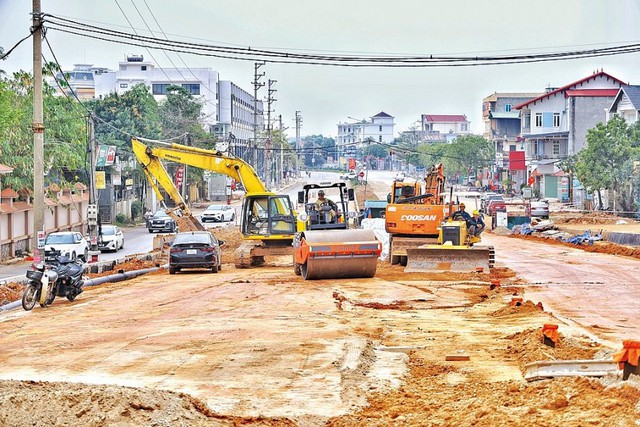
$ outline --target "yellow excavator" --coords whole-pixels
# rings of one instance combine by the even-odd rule
[[[159,147],[148,147],[137,139],[132,139],[133,150],[150,184],[161,202],[165,201],[158,186],[163,188],[177,206],[166,211],[176,222],[180,231],[204,230],[203,226],[192,214],[163,165],[161,159],[192,166],[226,175],[241,183],[246,192],[242,208],[241,230],[244,240],[235,253],[235,267],[244,268],[262,265],[265,261],[265,256],[293,255],[292,242],[298,227],[296,215],[288,195],[279,195],[269,191],[260,179],[253,168],[244,160],[215,151],[172,143],[159,143]]]

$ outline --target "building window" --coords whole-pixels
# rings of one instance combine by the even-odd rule
[[[555,156],[559,156],[560,154],[560,143],[558,142],[554,142],[553,145],[553,155]]]
[[[182,84],[182,87],[188,91],[191,95],[200,95],[200,84]]]
[[[560,113],[553,113],[553,127],[557,127],[556,128],[560,127]]]
[[[141,71],[145,71],[147,70],[147,66],[146,65],[142,65],[141,67]]]
[[[505,112],[511,112],[512,106],[511,104],[506,104],[505,107]]]
[[[525,129],[529,129],[531,126],[531,114],[529,113],[525,113],[524,115],[523,128]]]
[[[461,130],[462,132],[466,132],[467,130],[467,125],[466,123],[462,123],[461,126]]]
[[[542,113],[535,113],[535,126],[538,127],[542,127],[543,121],[543,117]]]
[[[382,132],[382,127],[380,124],[379,128],[379,132]]]
[[[379,142],[382,142],[382,135],[379,135]]]
[[[155,95],[166,95],[169,84],[152,84],[152,94]]]
[[[126,83],[120,83],[119,87],[125,89],[123,88],[128,88],[128,84]]]

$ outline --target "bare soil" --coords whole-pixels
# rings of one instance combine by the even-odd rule
[[[640,378],[622,382],[619,375],[602,378],[559,378],[528,383],[522,378],[526,364],[534,361],[601,358],[610,359],[613,350],[594,341],[572,323],[556,317],[528,295],[529,285],[508,268],[497,268],[485,273],[404,273],[402,267],[379,262],[375,279],[304,281],[293,273],[288,260],[271,260],[265,268],[237,271],[232,264],[233,251],[242,239],[237,229],[226,228],[213,231],[224,243],[223,270],[217,274],[188,273],[171,276],[165,272],[87,290],[75,302],[57,301],[49,308],[0,313],[0,425],[25,426],[73,425],[92,426],[242,426],[357,426],[494,425],[531,426],[636,425],[640,420]],[[541,328],[544,323],[559,323],[560,341],[554,349],[542,343]],[[12,284],[0,286],[0,294],[14,301]],[[469,361],[446,361],[449,355],[469,355]],[[117,269],[147,268],[148,263],[135,263]],[[596,245],[614,251],[618,245]]]

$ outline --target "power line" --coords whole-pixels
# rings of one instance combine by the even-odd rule
[[[48,18],[46,22],[53,29],[63,32],[106,41],[173,51],[203,56],[219,57],[225,59],[259,61],[275,63],[340,66],[347,67],[383,67],[387,68],[475,66],[486,65],[500,65],[556,61],[626,54],[640,52],[640,43],[636,43],[584,50],[515,55],[481,56],[446,56],[428,55],[406,56],[352,55],[337,56],[320,54],[304,54],[293,51],[280,51],[247,47],[241,48],[225,46],[200,44],[158,39],[154,37],[149,37],[112,30],[46,14]]]

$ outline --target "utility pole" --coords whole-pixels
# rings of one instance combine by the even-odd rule
[[[277,181],[280,183],[279,188],[281,188],[284,177],[284,139],[282,121],[282,115],[279,115],[279,120],[280,142],[280,146],[279,169],[279,173]]]
[[[251,144],[250,151],[251,155],[250,162],[253,163],[253,167],[257,169],[257,165],[258,161],[257,156],[258,127],[258,113],[257,109],[258,101],[258,90],[266,84],[260,82],[260,78],[264,77],[266,73],[258,73],[259,68],[266,64],[263,62],[261,63],[254,63],[254,81],[252,82],[254,89],[254,108],[253,115],[254,119],[253,130],[253,143]]]
[[[267,130],[266,153],[266,172],[265,174],[268,187],[271,185],[273,181],[271,159],[271,129],[272,131],[271,122],[271,113],[272,111],[271,104],[277,100],[272,95],[278,90],[272,89],[273,85],[278,81],[270,79],[268,80],[267,107]]]
[[[33,43],[33,59],[34,85],[33,89],[34,93],[33,98],[33,118],[32,127],[34,135],[33,148],[33,160],[34,164],[33,177],[34,195],[33,199],[34,231],[33,237],[34,259],[38,262],[40,258],[39,237],[44,238],[45,227],[44,220],[44,136],[43,109],[43,103],[42,92],[43,88],[42,71],[42,43],[41,0],[33,0],[32,5],[33,12],[32,19]]]
[[[95,124],[93,115],[91,112],[87,118],[89,154],[90,158],[89,185],[89,202],[87,216],[87,222],[91,248],[91,261],[99,253],[98,248],[99,231],[98,210],[98,206],[96,194],[95,173],[96,158],[95,135]]]
[[[301,140],[300,142],[300,132],[302,124],[302,120],[301,111],[295,111],[296,141],[295,149],[296,155],[296,172],[300,171],[299,170],[299,164],[300,156],[299,158]]]

